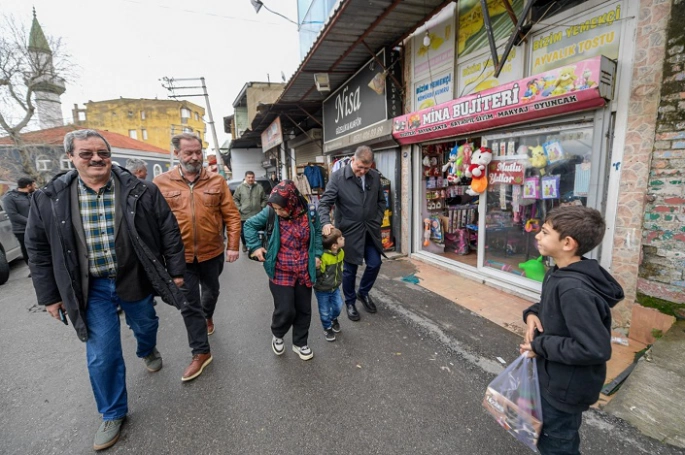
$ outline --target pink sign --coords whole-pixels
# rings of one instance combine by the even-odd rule
[[[400,116],[393,119],[393,136],[401,145],[448,137],[541,119],[556,115],[602,107],[611,96],[615,64],[605,57],[598,56],[518,81],[463,97],[422,110]]]
[[[505,161],[499,161],[491,162],[488,167],[488,180],[489,184],[502,184],[523,185],[525,169],[522,162],[515,160],[507,160]]]

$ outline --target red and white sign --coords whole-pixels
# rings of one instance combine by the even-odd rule
[[[402,145],[449,137],[546,118],[557,115],[602,107],[611,97],[615,64],[603,56],[597,56],[574,64],[476,93],[393,119],[393,138]]]
[[[525,170],[524,163],[516,160],[507,160],[505,161],[495,161],[490,163],[488,167],[488,181],[490,185],[499,183],[501,184],[522,185],[523,183]]]

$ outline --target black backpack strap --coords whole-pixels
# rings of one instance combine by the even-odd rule
[[[269,239],[273,231],[275,222],[275,211],[271,206],[267,206],[268,208],[268,215],[266,227],[266,233],[267,239]]]

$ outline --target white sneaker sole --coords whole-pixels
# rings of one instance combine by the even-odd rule
[[[298,354],[301,359],[305,361],[310,360],[314,355],[312,350],[309,355],[302,354],[298,348],[297,346],[293,346],[293,351]]]
[[[275,354],[279,356],[285,353],[285,347],[283,343],[282,347],[283,346],[281,350],[279,352],[276,347],[276,346],[272,340],[272,349]]]

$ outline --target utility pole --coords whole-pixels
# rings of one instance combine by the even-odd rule
[[[204,77],[194,78],[174,78],[164,77],[160,80],[163,81],[162,86],[170,92],[169,98],[204,96],[209,122],[210,127],[216,152],[217,164],[218,171],[222,177],[226,178],[223,160],[220,150],[215,126]],[[194,93],[188,94],[176,94],[176,90],[195,90],[198,89],[203,89],[201,94]],[[189,86],[174,86],[176,82],[196,82],[199,81],[201,85]]]

